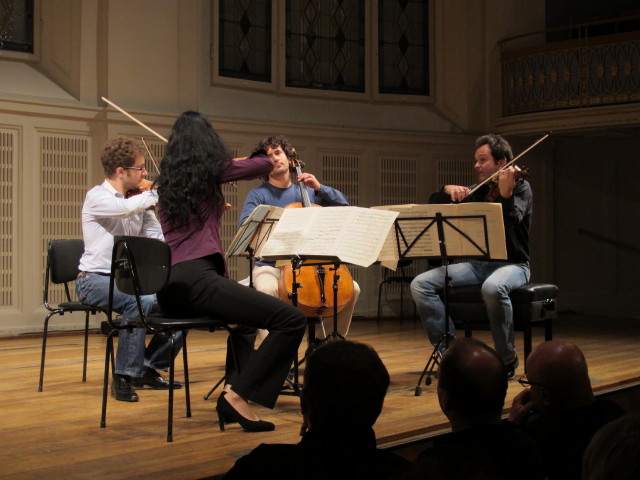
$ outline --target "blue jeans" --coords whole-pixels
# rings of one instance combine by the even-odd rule
[[[506,365],[513,362],[516,357],[513,322],[513,310],[509,295],[510,291],[528,283],[530,278],[529,263],[519,263],[473,260],[469,262],[449,265],[448,272],[451,286],[456,287],[481,284],[482,297],[487,309],[495,349]],[[438,294],[444,290],[445,280],[445,266],[422,273],[415,277],[411,284],[411,291],[424,327],[432,344],[436,344],[445,331],[445,310],[443,302]],[[455,333],[455,327],[449,318],[449,333]]]
[[[169,368],[171,343],[163,336],[155,333],[145,350],[146,330],[137,328],[130,331],[126,329],[119,329],[115,373],[132,377],[143,377],[144,367],[165,371]],[[84,303],[106,307],[109,299],[109,276],[83,271],[76,281],[76,293],[80,301]],[[138,316],[137,306],[134,296],[122,293],[114,287],[114,311],[121,314],[124,319]],[[155,295],[141,296],[143,310],[146,314],[160,311]],[[176,343],[175,354],[177,354],[182,346],[182,337],[179,331],[176,335]]]

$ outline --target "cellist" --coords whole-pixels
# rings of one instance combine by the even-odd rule
[[[268,205],[283,207],[302,201],[299,183],[303,183],[312,204],[323,206],[349,206],[348,201],[344,194],[333,188],[321,184],[313,174],[304,172],[296,178],[292,165],[291,160],[295,155],[293,147],[287,138],[283,136],[270,136],[263,139],[256,147],[256,151],[265,150],[274,164],[274,168],[264,179],[264,183],[250,191],[245,200],[240,217],[239,226],[258,205]],[[280,269],[276,268],[274,262],[256,261],[253,271],[253,285],[257,290],[277,297],[279,293],[279,285]],[[351,321],[354,308],[360,292],[359,286],[353,281],[353,297],[338,314],[337,329],[341,336],[346,337]],[[325,332],[333,329],[332,319],[325,327]]]

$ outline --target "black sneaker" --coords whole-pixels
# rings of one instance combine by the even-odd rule
[[[506,365],[507,373],[508,380],[515,378],[515,372],[519,365],[519,360],[517,356],[516,356],[514,361]]]

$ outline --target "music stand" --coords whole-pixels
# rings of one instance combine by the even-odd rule
[[[421,382],[426,375],[425,385],[430,385],[432,372],[439,363],[439,352],[448,348],[451,342],[455,337],[449,330],[449,316],[448,299],[450,287],[450,278],[448,274],[449,259],[460,258],[491,258],[489,246],[489,231],[486,214],[462,215],[446,215],[447,206],[437,205],[436,210],[445,210],[445,214],[439,211],[433,215],[402,217],[397,218],[395,222],[395,242],[399,258],[409,257],[414,258],[440,259],[444,267],[445,280],[443,293],[444,315],[444,331],[436,343],[432,352],[429,357],[415,388],[415,395],[419,396],[422,392]],[[409,228],[410,232],[405,232],[400,224],[409,222],[418,223],[425,226],[416,231],[415,225]],[[423,248],[416,252],[414,250],[421,240],[423,244],[425,240],[432,244],[437,240],[437,245],[429,245],[427,249]],[[468,224],[472,228],[475,239],[465,231]],[[478,234],[478,221],[482,225],[481,235]],[[455,205],[456,209],[450,213],[456,213],[462,205]],[[435,226],[437,237],[430,232]],[[410,234],[415,236],[410,239]]]
[[[304,263],[305,266],[320,265],[334,265],[335,271],[333,281],[334,310],[333,331],[325,339],[343,339],[338,330],[338,281],[340,277],[337,271],[342,264],[352,264],[367,267],[377,260],[398,212],[384,212],[367,208],[343,206],[326,208],[288,209],[284,211],[275,229],[261,252],[261,257],[266,260],[291,260],[293,273]],[[294,276],[290,295],[293,305],[298,305],[297,289],[300,285]],[[315,338],[315,322],[309,322],[309,346]]]

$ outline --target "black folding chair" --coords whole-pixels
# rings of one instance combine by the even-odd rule
[[[55,315],[62,315],[73,312],[85,312],[84,345],[84,352],[82,382],[86,382],[89,320],[90,315],[96,315],[99,311],[106,314],[108,309],[93,305],[87,305],[72,299],[70,291],[70,284],[75,281],[79,273],[78,265],[84,250],[84,244],[82,239],[62,239],[50,241],[48,247],[47,263],[44,282],[44,305],[48,312],[45,318],[44,323],[40,373],[38,391],[42,393],[49,320]],[[58,285],[64,284],[65,300],[56,305],[51,305],[50,292],[50,284]]]
[[[379,325],[381,320],[382,306],[382,290],[384,286],[388,286],[399,285],[400,295],[400,321],[403,322],[404,318],[404,288],[410,285],[415,276],[404,270],[412,264],[413,260],[409,258],[403,258],[398,261],[397,270],[396,272],[383,267],[383,278],[378,287],[377,314],[377,324]],[[415,303],[414,305],[414,317],[415,315]]]
[[[123,236],[115,236],[114,241],[108,308],[107,313],[109,323],[113,329],[107,337],[106,347],[101,427],[106,428],[106,412],[109,383],[110,360],[113,356],[113,337],[116,332],[122,329],[144,328],[147,332],[164,335],[171,343],[168,398],[168,416],[167,441],[172,442],[175,339],[177,331],[183,333],[184,388],[186,399],[186,418],[191,416],[186,334],[187,330],[196,328],[212,330],[222,328],[231,333],[229,326],[224,322],[209,317],[181,318],[168,316],[162,313],[145,314],[141,301],[141,296],[155,294],[165,286],[169,279],[171,268],[171,253],[168,245],[159,240],[141,237]],[[113,318],[113,299],[114,285],[121,292],[135,296],[138,310],[138,317],[124,319],[124,323],[116,323]]]

